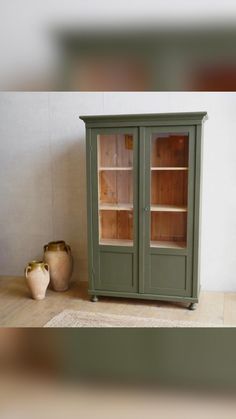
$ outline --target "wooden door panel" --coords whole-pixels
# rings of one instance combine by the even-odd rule
[[[147,285],[148,291],[150,292],[159,294],[160,292],[164,292],[167,294],[177,294],[185,292],[186,286],[186,256],[176,255],[163,255],[152,254],[150,257],[150,264],[151,268],[150,273],[150,281]]]
[[[137,283],[134,277],[133,254],[124,253],[108,252],[100,252],[100,268],[99,279],[96,284],[96,289],[103,290],[115,291],[126,292],[137,292]]]

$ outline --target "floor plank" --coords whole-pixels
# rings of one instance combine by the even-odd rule
[[[225,293],[224,298],[224,321],[225,325],[230,325],[235,326],[236,324],[236,293]]]
[[[66,309],[70,309],[117,314],[123,314],[172,320],[183,320],[205,323],[221,324],[236,326],[236,293],[211,292],[201,291],[200,300],[197,310],[190,312],[184,304],[145,300],[139,300],[116,298],[101,297],[97,303],[91,303],[87,291],[87,283],[82,283],[72,282],[69,290],[65,292],[55,292],[48,288],[46,298],[41,301],[35,301],[31,297],[25,281],[24,277],[0,277],[0,327],[41,327],[57,314]]]

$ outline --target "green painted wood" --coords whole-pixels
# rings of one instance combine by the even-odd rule
[[[145,292],[148,293],[163,294],[170,293],[173,295],[182,295],[186,293],[187,281],[187,275],[186,268],[187,256],[173,255],[171,249],[168,255],[164,255],[150,252],[149,260],[150,262],[149,282],[145,285]]]
[[[93,240],[93,261],[94,283],[95,289],[102,290],[120,290],[138,292],[138,201],[138,128],[101,128],[101,129],[91,129],[91,145],[90,150],[92,166],[91,181],[90,188],[92,191],[92,218]],[[132,134],[134,143],[133,154],[133,185],[134,207],[134,244],[132,247],[128,246],[103,245],[99,245],[99,222],[98,199],[98,173],[97,150],[97,139],[99,134]],[[118,275],[120,279],[118,282]]]
[[[87,116],[81,117],[86,123],[87,182],[88,249],[89,253],[89,291],[91,295],[111,296],[197,303],[198,299],[200,283],[199,278],[200,214],[201,192],[201,152],[202,123],[206,116],[206,112],[199,112],[195,113],[165,114],[133,115]],[[188,131],[190,140],[189,155],[188,214],[188,240],[186,249],[149,248],[149,238],[150,212],[143,209],[150,207],[150,133],[158,130],[164,132],[175,132]],[[134,135],[134,175],[133,179],[134,195],[134,232],[135,238],[133,247],[124,246],[113,246],[98,245],[98,204],[97,153],[97,134],[130,133]],[[159,271],[159,279],[156,283],[156,271]],[[175,277],[171,273],[175,271]]]
[[[145,139],[145,128],[140,126],[139,131],[139,291],[142,295],[144,293],[144,289],[145,281],[144,283],[145,267],[145,257],[143,249],[145,234],[145,223],[143,211],[145,199],[145,185],[144,181],[145,177],[145,159],[146,151],[144,137]]]
[[[201,220],[201,196],[202,178],[201,174],[202,168],[201,170],[202,152],[202,126],[196,126],[196,139],[195,162],[196,167],[195,172],[195,194],[194,217],[194,232],[193,255],[194,255],[193,260],[193,266],[192,293],[193,297],[197,296],[200,291],[200,276],[199,272],[200,258],[200,252],[201,236],[200,232]]]
[[[170,294],[164,295],[153,294],[129,292],[111,291],[107,290],[89,289],[88,291],[89,295],[105,296],[130,298],[139,299],[156,300],[163,301],[184,302],[188,303],[194,302],[192,303],[197,303],[199,302],[198,298],[196,298],[185,296],[179,296]]]
[[[114,122],[109,122],[105,123],[101,122],[96,122],[92,123],[92,122],[87,124],[89,128],[100,128],[105,127],[109,128],[126,127],[143,127],[141,126],[150,127],[154,127],[157,125],[157,121],[152,120],[150,121],[140,120],[139,122],[133,121],[130,122],[126,121],[122,122],[122,121],[118,122],[112,121]],[[196,121],[192,120],[190,124],[187,119],[183,120],[173,120],[168,122],[166,121],[160,121],[158,122],[158,126],[176,126],[189,125],[191,126],[196,125],[194,126],[200,125],[200,122],[196,123]]]
[[[156,127],[146,128],[145,133],[145,175],[144,179],[145,189],[143,208],[150,208],[150,183],[151,165],[150,161],[151,151],[150,152],[151,137],[153,133],[174,133],[187,132],[189,136],[189,159],[188,182],[188,202],[187,235],[187,249],[161,248],[150,247],[151,211],[143,211],[143,215],[145,224],[143,246],[144,272],[144,276],[143,289],[145,293],[151,293],[160,295],[163,294],[182,295],[191,296],[192,292],[192,260],[193,238],[193,216],[194,194],[195,152],[195,128],[191,126],[176,126],[172,127],[168,126],[166,127]],[[170,265],[164,269],[166,264]]]
[[[188,295],[192,295],[192,279],[193,271],[192,273],[193,265],[193,256],[194,234],[194,216],[195,194],[195,181],[196,171],[195,173],[196,165],[195,157],[196,141],[196,127],[189,127],[189,159],[188,182],[188,208],[187,231],[187,247],[188,251],[187,256],[187,264],[186,269],[187,269],[186,273],[187,281],[186,291]]]
[[[150,253],[150,286],[148,283],[148,287],[145,287],[145,290],[147,290],[151,293],[157,294],[156,289],[160,289],[159,294],[173,293],[173,289],[175,295],[183,295],[184,292],[185,294],[187,277],[186,272],[186,256],[172,255],[173,254],[165,255],[161,255]]]
[[[99,282],[97,287],[105,290],[128,291],[137,291],[137,287],[134,288],[134,282],[137,283],[135,279],[134,270],[134,254],[130,252],[122,252],[124,253],[114,251],[106,252],[100,252],[100,275]]]
[[[102,245],[100,244],[99,246],[100,252],[106,253],[106,252],[110,253],[108,252],[124,253],[128,253],[133,252],[133,248],[130,246],[124,246],[106,245]]]
[[[119,124],[127,123],[131,126],[146,126],[150,123],[157,125],[163,124],[170,125],[179,123],[183,125],[192,125],[201,124],[204,119],[206,118],[207,114],[206,112],[190,112],[186,113],[167,113],[145,114],[136,114],[114,115],[91,115],[79,116],[86,123],[87,127],[94,126],[101,126],[105,127],[108,123],[115,124],[118,128]]]
[[[88,128],[86,131],[86,165],[87,199],[87,229],[88,251],[88,268],[89,284],[93,289],[94,287],[93,269],[92,268],[94,264],[93,259],[93,232],[92,219],[93,219],[92,215],[93,201],[91,184],[92,184],[91,178],[92,174],[91,149],[91,129]]]

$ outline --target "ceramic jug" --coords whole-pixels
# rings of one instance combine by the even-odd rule
[[[35,300],[41,300],[45,298],[46,291],[50,281],[49,271],[49,267],[47,263],[45,263],[42,261],[31,261],[25,269],[25,275],[27,283],[27,284],[31,292],[32,296]]]
[[[44,258],[45,262],[49,265],[50,276],[50,280],[52,288],[56,291],[63,291],[67,290],[69,286],[69,282],[72,274],[72,259],[71,250],[70,246],[63,241],[53,241],[48,243],[48,244],[44,246]]]

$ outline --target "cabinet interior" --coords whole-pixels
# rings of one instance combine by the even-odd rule
[[[133,237],[133,212],[126,210],[100,210],[100,244],[106,244],[127,245],[131,245]]]
[[[171,133],[155,133],[152,135],[151,158],[151,167],[176,168],[188,168],[188,133],[177,133],[179,134]]]
[[[114,204],[114,206],[122,204],[127,206],[132,207],[133,203],[133,175],[132,171],[121,171],[119,170],[115,171],[111,171],[104,169],[99,173],[100,195],[100,205],[110,204]]]
[[[151,141],[151,154],[150,158],[151,166],[151,189],[150,193],[151,207],[151,221],[150,225],[151,247],[165,247],[182,248],[186,247],[187,237],[187,207],[188,185],[188,152],[189,154],[188,134],[184,133],[172,134],[174,133],[153,133]]]
[[[186,247],[187,237],[188,158],[189,150],[188,133],[154,133],[151,138],[150,175],[151,184],[150,189],[150,247],[165,247],[182,248]],[[132,135],[127,134],[98,135],[98,176],[99,186],[98,190],[99,196],[99,244],[129,245],[133,244],[133,141]]]
[[[115,135],[100,135],[98,138],[98,168],[99,190],[99,243],[105,245],[121,245],[130,246],[133,242],[133,136],[128,134],[119,134]]]
[[[113,168],[120,167],[124,169],[127,168],[132,168],[133,164],[133,136],[128,134],[114,134],[110,135],[98,135],[98,155],[99,167]]]

